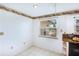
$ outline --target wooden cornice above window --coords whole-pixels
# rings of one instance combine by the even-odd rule
[[[55,16],[59,16],[72,14],[79,14],[79,9],[72,10],[61,12],[48,14],[47,15],[35,16],[31,16],[21,12],[15,10],[11,8],[5,7],[7,6],[0,5],[0,9],[10,12],[14,13],[18,15],[19,15],[33,19],[42,18]]]

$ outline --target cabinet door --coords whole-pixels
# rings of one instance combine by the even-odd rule
[[[79,56],[79,43],[75,44],[73,43],[69,43],[69,56]]]

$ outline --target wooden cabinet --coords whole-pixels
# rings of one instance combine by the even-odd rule
[[[69,43],[78,44],[79,44],[79,35],[77,34],[63,34],[63,39],[62,37],[63,41],[63,48],[64,54],[65,56],[69,56]]]

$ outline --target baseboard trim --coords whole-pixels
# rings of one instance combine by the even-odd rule
[[[30,43],[25,46],[28,48],[26,48],[20,52],[15,55],[16,56],[18,56],[23,52],[33,46],[32,45],[31,43]]]
[[[35,45],[32,45],[32,46],[45,50],[49,51],[53,53],[60,54],[63,56],[65,55],[63,53],[55,52],[57,51],[52,51],[48,49],[42,48]]]
[[[26,47],[28,48],[26,48],[22,51],[15,55],[15,56],[19,56],[20,54],[26,50],[27,50],[31,47],[35,47],[45,50],[49,51],[56,54],[60,54],[61,56],[65,56],[63,55],[65,54],[54,51],[52,51],[48,49],[42,48],[38,46],[34,45],[30,43],[29,44],[28,43]]]

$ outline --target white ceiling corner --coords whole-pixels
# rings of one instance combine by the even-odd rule
[[[55,3],[36,3],[38,4],[34,3],[2,3],[1,4],[10,8],[12,8],[18,11],[20,11],[29,15],[34,16],[38,16],[52,13],[55,13]],[[73,9],[79,9],[79,4],[77,3],[56,3],[56,12],[60,12]],[[39,6],[37,8],[33,8],[33,5],[35,4]]]

